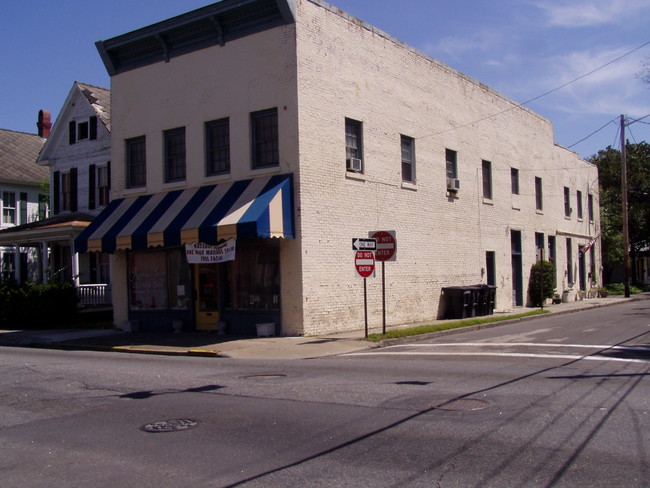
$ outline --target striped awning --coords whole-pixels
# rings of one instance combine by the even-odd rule
[[[121,249],[142,250],[159,246],[169,247],[196,242],[215,244],[224,239],[252,237],[294,237],[293,218],[292,175],[276,175],[201,187],[118,199],[112,201],[75,240],[75,252],[104,252],[111,253]]]

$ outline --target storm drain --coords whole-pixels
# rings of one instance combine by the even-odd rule
[[[194,428],[199,424],[199,420],[189,419],[174,419],[170,420],[165,420],[146,424],[140,427],[140,430],[150,433],[160,433],[184,431]]]
[[[466,398],[455,400],[438,404],[432,404],[429,406],[433,409],[448,411],[477,411],[489,407],[490,403],[484,400],[471,398]]]

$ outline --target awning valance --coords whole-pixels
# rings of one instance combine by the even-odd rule
[[[75,241],[75,252],[113,252],[120,249],[142,250],[158,246],[175,246],[195,242],[215,244],[224,239],[251,237],[294,237],[293,216],[292,175],[276,175],[201,187],[118,199],[112,201]]]

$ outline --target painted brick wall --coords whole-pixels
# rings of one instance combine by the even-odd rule
[[[445,286],[484,283],[485,251],[496,251],[497,309],[512,309],[512,292],[510,230],[522,231],[524,284],[527,289],[528,272],[535,259],[535,232],[557,236],[558,288],[562,292],[566,251],[562,232],[573,235],[577,263],[577,247],[596,235],[598,223],[564,218],[562,189],[565,185],[584,194],[593,193],[597,203],[597,169],[579,159],[576,154],[554,145],[551,123],[475,81],[407,47],[379,31],[316,0],[297,1],[298,94],[300,125],[300,221],[302,248],[304,331],[306,335],[363,328],[363,281],[355,277],[351,240],[374,230],[397,230],[398,261],[386,264],[388,324],[417,323],[439,318],[441,289]],[[364,173],[360,178],[345,171],[345,117],[363,122]],[[400,133],[415,138],[416,185],[401,183]],[[461,190],[455,198],[446,192],[445,148],[457,150]],[[368,280],[370,326],[381,325],[380,277]],[[482,200],[481,160],[492,161],[493,200]],[[535,212],[534,176],[542,177],[544,188],[544,211]],[[521,192],[513,210],[510,168],[519,168]]]

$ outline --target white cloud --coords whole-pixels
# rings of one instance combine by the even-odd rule
[[[593,26],[609,24],[616,24],[626,18],[637,17],[650,10],[650,4],[645,0],[591,0],[578,3],[565,0],[542,0],[532,2],[533,5],[541,9],[546,13],[549,25],[568,28]]]

